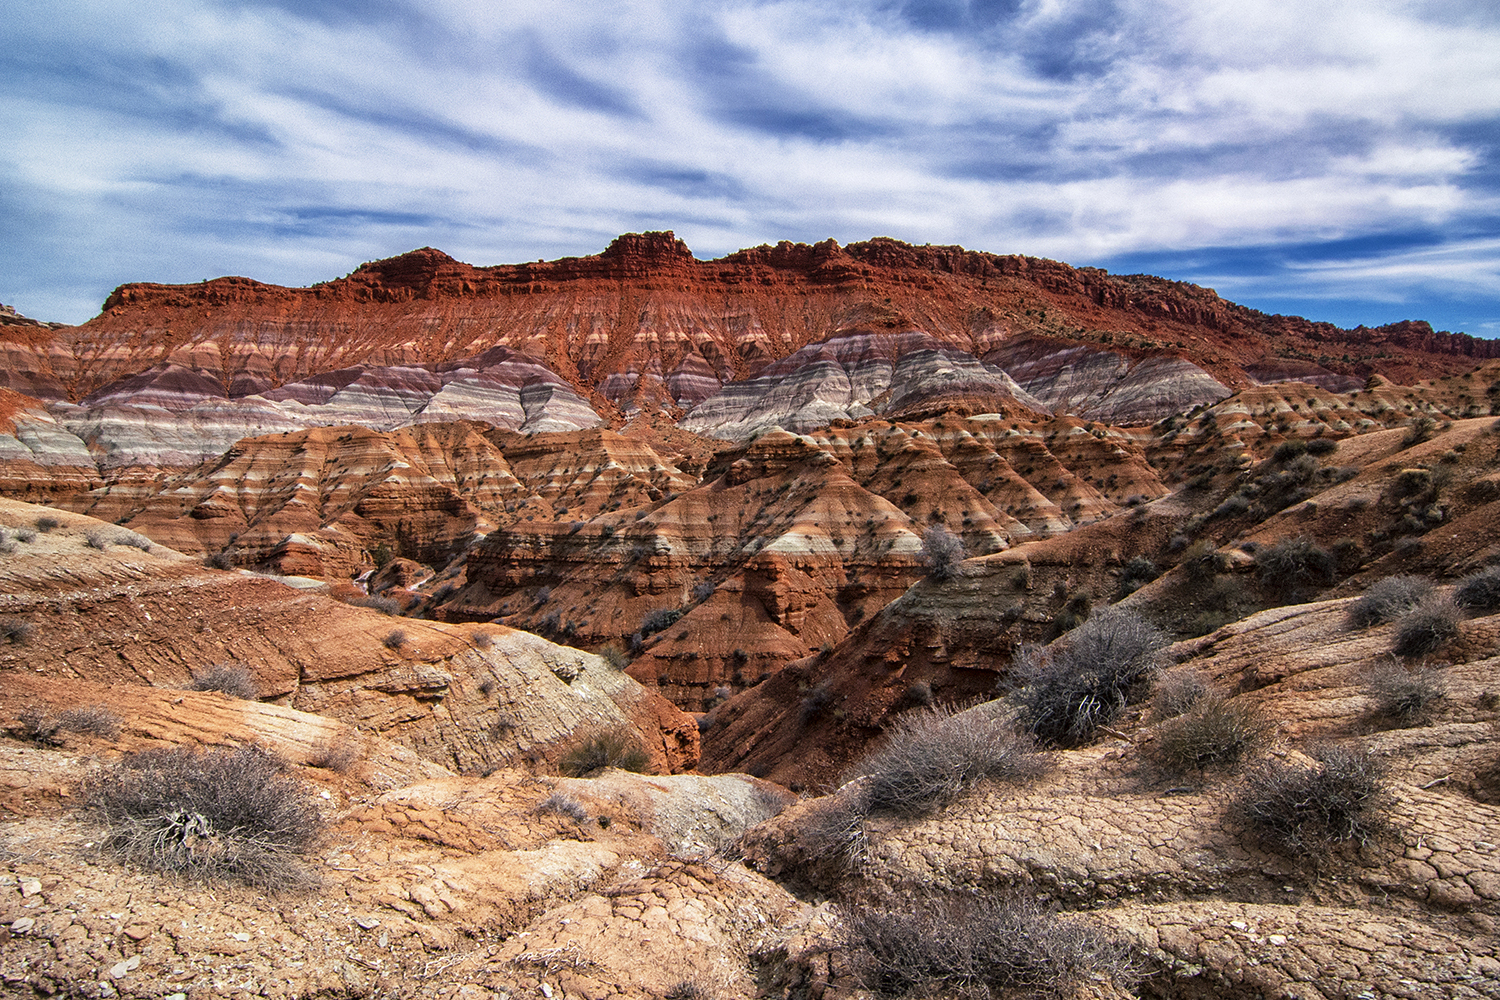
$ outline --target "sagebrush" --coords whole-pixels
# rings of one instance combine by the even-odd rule
[[[650,763],[650,758],[634,731],[624,726],[587,733],[559,760],[559,772],[570,777],[584,777],[610,767],[636,772],[644,772]]]
[[[1157,728],[1155,739],[1150,745],[1153,758],[1169,770],[1180,772],[1235,765],[1268,742],[1273,727],[1261,714],[1247,704],[1211,692],[1197,700],[1189,710],[1166,721]]]
[[[862,985],[881,997],[954,997],[981,1000],[1017,995],[1058,995],[1090,979],[1112,979],[1118,988],[1129,989],[1138,974],[1129,945],[1077,919],[1063,920],[1028,896],[949,894],[906,900],[901,905],[861,907],[846,914],[845,951]]]
[[[1458,636],[1461,614],[1457,606],[1449,596],[1442,594],[1433,594],[1424,599],[1419,605],[1402,616],[1398,622],[1393,651],[1398,656],[1413,657],[1430,655]]]
[[[1382,579],[1370,585],[1350,607],[1349,620],[1352,627],[1361,628],[1393,621],[1415,608],[1433,592],[1433,584],[1425,578],[1407,575],[1399,575]]]
[[[306,785],[291,774],[285,762],[258,748],[176,748],[138,751],[89,776],[83,789],[86,806],[104,826],[103,849],[139,867],[199,880],[241,882],[269,890],[298,888],[316,881],[302,857],[318,843],[325,825],[315,797]]]
[[[216,691],[241,700],[256,700],[259,696],[259,688],[252,672],[246,663],[236,661],[227,661],[212,665],[194,677],[191,687],[196,691]]]
[[[1015,697],[1022,726],[1045,743],[1076,747],[1094,737],[1099,726],[1109,724],[1127,704],[1131,689],[1155,670],[1157,653],[1168,643],[1164,635],[1136,611],[1109,606],[1094,613],[1086,622],[1044,650],[1024,651],[1018,662],[1028,681]]]
[[[992,705],[965,711],[942,707],[905,713],[891,726],[883,743],[857,766],[853,775],[864,778],[864,802],[871,811],[916,816],[941,808],[983,780],[1023,782],[1039,779],[1050,768],[1051,757],[1040,752],[1032,736],[1017,733]]]
[[[1365,845],[1387,827],[1383,814],[1388,798],[1383,764],[1363,747],[1326,743],[1310,745],[1305,751],[1312,763],[1307,764],[1270,758],[1253,767],[1235,804],[1249,827],[1264,842],[1291,855],[1315,856],[1345,841]]]

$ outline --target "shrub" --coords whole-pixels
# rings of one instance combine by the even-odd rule
[[[715,590],[715,585],[710,580],[703,580],[694,585],[691,591],[691,597],[694,602],[701,603],[711,597]]]
[[[559,760],[559,769],[562,774],[572,777],[583,777],[610,767],[641,773],[649,766],[651,760],[634,732],[624,726],[612,729],[596,731],[586,735]]]
[[[923,533],[921,558],[927,568],[929,576],[938,581],[944,581],[952,579],[958,575],[958,568],[964,557],[964,548],[962,540],[953,534],[942,524],[929,526]]]
[[[1037,779],[1048,771],[1050,759],[1039,751],[1033,739],[1016,733],[992,709],[979,708],[959,713],[948,707],[903,714],[891,727],[882,745],[857,766],[855,774],[865,777],[865,803],[870,810],[914,817],[939,809],[982,781],[993,780],[1021,783]]]
[[[357,607],[370,608],[388,616],[394,616],[399,614],[401,610],[401,604],[396,598],[380,595],[369,595],[369,596],[351,598],[346,602],[351,606]]]
[[[1023,990],[1032,995],[1071,995],[1074,985],[1094,978],[1111,978],[1127,990],[1136,977],[1129,946],[1078,920],[1063,921],[1033,899],[1021,896],[951,894],[925,896],[888,907],[861,907],[847,913],[845,945],[852,966],[862,985],[881,997],[938,996],[985,1000]]]
[[[1393,652],[1402,657],[1424,656],[1435,652],[1459,633],[1460,611],[1452,599],[1445,595],[1433,594],[1424,599],[1419,606],[1405,614],[1398,622]]]
[[[392,630],[386,634],[382,640],[382,644],[389,649],[397,649],[404,645],[407,641],[408,637],[405,631],[399,628]]]
[[[234,661],[228,661],[213,665],[193,679],[191,689],[197,691],[218,691],[231,697],[247,700],[256,700],[259,696],[259,689],[253,674],[245,663]]]
[[[811,689],[803,698],[799,705],[799,725],[805,726],[820,714],[832,699],[832,691],[829,683],[825,681]]]
[[[306,885],[314,880],[298,858],[320,839],[324,821],[307,786],[289,774],[283,761],[260,749],[219,747],[206,750],[178,747],[135,752],[89,777],[83,788],[86,805],[106,827],[103,847],[123,860],[147,869],[178,874],[192,879],[241,881],[269,891]]]
[[[1155,579],[1161,574],[1155,563],[1145,556],[1136,556],[1131,559],[1122,570],[1118,589],[1120,598],[1126,596]]]
[[[37,534],[35,529],[27,527],[23,527],[16,530],[16,536],[17,540],[23,543],[29,544],[35,541]]]
[[[206,554],[203,558],[203,562],[206,567],[222,570],[230,570],[234,568],[234,563],[230,554],[226,549],[218,552]]]
[[[1022,669],[1029,674],[1028,683],[1015,695],[1024,728],[1048,744],[1078,745],[1092,738],[1099,725],[1107,724],[1125,707],[1130,689],[1154,669],[1156,653],[1167,644],[1164,635],[1135,611],[1110,606],[1097,612],[1083,625],[1069,633],[1045,653],[1022,656]]]
[[[86,537],[86,544],[90,547],[99,550],[106,550],[110,544],[110,539],[103,531],[92,531]]]
[[[35,705],[28,705],[20,711],[17,717],[18,726],[22,737],[43,746],[57,745],[61,727],[57,718],[43,706]]]
[[[1322,456],[1331,454],[1337,450],[1339,446],[1337,441],[1329,438],[1316,438],[1306,442],[1306,453],[1316,456]]]
[[[1403,575],[1384,578],[1369,586],[1361,596],[1350,608],[1349,620],[1352,627],[1361,628],[1396,620],[1416,607],[1432,593],[1433,586],[1431,582],[1421,577]]]
[[[35,627],[33,623],[21,617],[12,615],[0,615],[0,639],[15,645],[26,645],[34,635]]]
[[[611,668],[620,671],[624,670],[630,665],[630,659],[619,642],[611,642],[604,645],[597,651],[597,655],[601,656]]]
[[[362,758],[362,749],[357,739],[353,738],[346,734],[341,733],[321,739],[312,748],[307,762],[310,766],[345,774],[349,773]]]
[[[1383,765],[1364,748],[1333,744],[1316,744],[1305,748],[1312,765],[1268,759],[1253,768],[1235,806],[1254,833],[1270,846],[1294,855],[1323,851],[1340,842],[1356,842],[1364,846],[1385,827],[1379,813],[1387,798]]]
[[[1430,417],[1424,416],[1411,420],[1407,426],[1407,431],[1401,443],[1401,448],[1407,448],[1430,439],[1436,429],[1436,421]]]
[[[488,649],[494,644],[494,637],[493,633],[487,632],[475,632],[472,636],[472,642],[475,647],[479,649]]]
[[[1259,713],[1246,705],[1210,692],[1202,697],[1186,712],[1168,720],[1158,727],[1155,740],[1151,745],[1152,756],[1169,770],[1178,771],[1236,764],[1254,750],[1268,742],[1271,726]]]
[[[1493,611],[1500,610],[1500,566],[1494,566],[1467,576],[1459,583],[1454,595],[1454,601],[1460,607],[1469,611]]]
[[[52,516],[41,516],[36,519],[34,523],[37,530],[43,533],[48,533],[61,525],[60,519]]]
[[[102,704],[94,704],[66,709],[57,716],[58,731],[69,731],[114,740],[120,735],[123,720],[120,716]]]
[[[551,813],[563,816],[581,824],[589,821],[592,817],[590,812],[584,804],[575,797],[564,792],[554,791],[536,807],[536,812],[542,814]]]
[[[676,609],[656,609],[647,613],[642,621],[639,631],[643,638],[664,630],[676,623],[683,615],[683,611]]]
[[[1299,439],[1291,439],[1279,443],[1273,451],[1271,457],[1273,462],[1283,463],[1304,455],[1309,449],[1307,443]]]
[[[1293,595],[1305,585],[1311,583],[1332,584],[1338,563],[1329,551],[1303,537],[1280,540],[1255,552],[1255,566],[1263,583],[1285,596]]]
[[[1445,696],[1446,687],[1442,679],[1427,671],[1410,671],[1398,661],[1384,661],[1370,672],[1364,691],[1374,704],[1374,714],[1379,717],[1389,719],[1403,726],[1411,726],[1423,720],[1435,704]]]
[[[1159,675],[1154,684],[1152,705],[1155,716],[1159,719],[1166,719],[1178,716],[1188,711],[1212,692],[1209,684],[1201,674],[1191,669],[1177,669]]]

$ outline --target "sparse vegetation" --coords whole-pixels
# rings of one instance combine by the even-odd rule
[[[491,648],[494,643],[494,634],[489,632],[475,632],[472,636],[472,642],[475,647],[482,650]]]
[[[1131,688],[1150,674],[1155,667],[1156,653],[1167,644],[1163,634],[1136,612],[1111,606],[1095,613],[1087,622],[1044,651],[1026,650],[1018,661],[1030,679],[1015,696],[1023,727],[1046,743],[1073,747],[1091,740],[1100,725],[1107,724],[1125,707]]]
[[[230,570],[234,568],[234,562],[228,550],[223,550],[208,554],[203,557],[204,566],[221,570]]]
[[[1460,610],[1451,598],[1441,594],[1431,594],[1415,608],[1403,615],[1399,621],[1393,650],[1399,657],[1429,656],[1459,634]]]
[[[1408,423],[1406,432],[1401,443],[1402,448],[1408,448],[1431,439],[1437,427],[1436,421],[1432,417],[1425,416],[1415,418]]]
[[[637,735],[627,727],[594,731],[583,735],[579,742],[559,760],[559,769],[562,774],[572,777],[584,777],[610,767],[636,772],[644,772],[651,762]]]
[[[343,774],[350,773],[363,756],[362,749],[357,738],[345,733],[340,733],[322,739],[313,746],[307,762],[310,766],[333,771]]]
[[[86,543],[89,547],[102,551],[107,549],[110,544],[110,539],[104,532],[96,530],[87,534],[86,539]]]
[[[863,986],[881,997],[958,997],[967,1000],[989,1000],[1022,992],[1033,996],[1070,995],[1073,985],[1095,978],[1111,979],[1125,989],[1137,978],[1129,947],[1078,919],[1064,921],[1029,896],[975,895],[954,893],[904,901],[901,905],[851,908],[846,915],[846,953]]]
[[[1375,715],[1403,726],[1411,726],[1423,721],[1433,708],[1445,696],[1446,687],[1441,678],[1431,671],[1424,669],[1410,670],[1398,661],[1387,660],[1376,666],[1369,675],[1365,688],[1365,694],[1373,703]]]
[[[394,616],[400,614],[402,607],[400,602],[392,597],[381,595],[369,595],[349,599],[345,602],[351,606],[373,609],[388,616]]]
[[[1415,576],[1402,575],[1384,578],[1370,585],[1350,609],[1349,620],[1352,627],[1361,628],[1396,620],[1415,608],[1433,592],[1433,585],[1428,579]]]
[[[1273,727],[1264,717],[1244,703],[1210,692],[1197,699],[1190,709],[1162,723],[1151,746],[1151,757],[1168,769],[1177,772],[1236,764],[1268,741]]]
[[[105,827],[104,848],[122,859],[144,868],[201,880],[244,882],[268,891],[304,887],[315,880],[299,857],[318,842],[324,824],[315,798],[279,758],[256,748],[213,748],[205,750],[180,747],[136,752],[90,776],[83,789],[87,807]]]
[[[1467,576],[1460,582],[1454,594],[1454,601],[1462,609],[1473,612],[1489,612],[1500,610],[1500,566],[1494,566]]]
[[[35,627],[31,621],[15,615],[0,615],[0,638],[8,643],[16,645],[26,645],[34,635]]]
[[[394,650],[403,646],[408,640],[407,633],[402,629],[397,628],[390,631],[382,638],[382,643],[386,648]]]
[[[1337,561],[1329,551],[1304,537],[1280,540],[1257,550],[1255,554],[1255,565],[1261,582],[1284,598],[1291,599],[1309,584],[1332,584],[1337,568]]]
[[[58,518],[49,515],[45,515],[37,518],[34,523],[36,529],[43,533],[48,533],[60,526],[61,522]]]
[[[639,632],[643,639],[655,633],[663,631],[678,621],[683,615],[683,611],[676,609],[656,609],[647,613],[642,621]]]
[[[597,650],[597,655],[601,656],[610,667],[619,671],[625,670],[630,665],[630,659],[621,645],[617,642],[609,642]]]
[[[922,537],[922,559],[930,577],[939,581],[946,581],[958,576],[958,569],[964,557],[964,548],[962,540],[948,531],[946,527],[940,524],[928,526]]]
[[[592,815],[585,805],[574,796],[560,791],[554,791],[536,807],[536,812],[542,814],[550,813],[566,817],[577,823],[582,824],[592,820]]]
[[[857,766],[855,774],[865,778],[865,803],[870,810],[915,817],[939,809],[982,781],[1029,782],[1043,776],[1050,767],[1050,758],[1039,751],[1033,738],[1016,733],[992,706],[959,712],[947,707],[908,713],[899,717],[890,728],[882,745]]]
[[[114,741],[120,734],[123,722],[119,715],[103,704],[93,704],[66,709],[57,715],[58,732],[73,732]]]
[[[1152,710],[1158,720],[1173,718],[1187,712],[1212,692],[1211,687],[1201,674],[1192,669],[1176,669],[1158,675],[1153,686]]]
[[[231,697],[247,700],[256,700],[259,696],[259,688],[252,673],[247,664],[236,661],[227,661],[212,665],[194,678],[190,689],[197,691],[218,691]]]
[[[1343,842],[1368,843],[1385,827],[1379,811],[1387,799],[1383,766],[1365,748],[1327,743],[1308,746],[1305,751],[1311,765],[1269,758],[1253,768],[1235,805],[1251,829],[1266,844],[1292,855],[1315,855]]]

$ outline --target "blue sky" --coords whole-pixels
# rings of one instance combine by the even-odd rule
[[[672,228],[703,259],[767,241],[888,236],[1195,280],[1247,305],[1351,325],[1424,317],[1438,327],[1500,338],[1500,7],[1471,3],[1166,0],[646,0],[599,4],[451,0],[11,1],[0,29],[0,300],[38,318],[82,322],[121,281],[189,282],[231,273],[296,286],[345,274],[362,262],[430,244],[477,265],[596,253],[618,232]]]

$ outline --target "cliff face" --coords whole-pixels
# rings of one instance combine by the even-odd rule
[[[1436,332],[1420,321],[1355,331],[1244,309],[1196,286],[1027,258],[878,240],[849,245],[780,243],[700,262],[670,232],[624,235],[598,256],[477,268],[429,248],[364,265],[346,277],[305,288],[283,288],[233,276],[188,286],[129,284],[112,293],[98,318],[73,328],[6,327],[0,338],[0,386],[44,401],[107,463],[190,464],[250,434],[346,422],[389,429],[428,420],[481,419],[516,430],[560,430],[611,422],[633,413],[686,412],[696,430],[733,438],[791,417],[809,399],[818,414],[979,412],[1013,402],[1119,422],[1150,421],[1258,381],[1295,377],[1328,385],[1378,372],[1409,383],[1414,375],[1446,374],[1500,351],[1496,343]],[[162,408],[204,446],[195,456],[150,420],[130,419],[136,407]],[[776,398],[755,406],[768,385]]]

